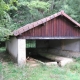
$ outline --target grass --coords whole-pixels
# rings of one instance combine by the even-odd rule
[[[9,64],[3,64],[3,74],[4,80],[15,80],[13,79],[18,80],[80,80],[80,73],[79,73],[75,70],[71,70],[70,68],[66,69],[68,68],[62,68],[55,66],[51,66],[47,67],[49,66],[44,66],[30,67],[26,65],[27,66],[21,67],[20,67],[12,63],[7,63]]]
[[[27,65],[26,65],[22,67],[16,65],[18,64],[13,63],[8,57],[6,54],[7,53],[1,53],[2,58],[1,56],[0,61],[0,71],[2,75],[3,73],[3,80],[80,80],[80,58],[76,59],[77,60],[73,63],[66,65],[68,66],[63,67],[53,66],[54,65],[50,66],[40,65],[36,67],[31,67]]]
[[[4,47],[0,47],[0,53],[4,52],[5,50],[6,52],[6,48]]]

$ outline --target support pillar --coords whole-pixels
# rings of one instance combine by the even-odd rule
[[[18,63],[19,65],[23,65],[26,64],[26,39],[18,39]]]
[[[18,39],[15,37],[12,38],[8,41],[6,43],[6,47],[7,51],[11,54],[12,58],[13,61],[18,63],[20,65],[24,65],[26,62],[26,39]]]

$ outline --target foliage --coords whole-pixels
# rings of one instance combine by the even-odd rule
[[[30,23],[34,21],[38,20],[44,17],[45,15],[49,10],[50,4],[47,2],[37,0],[33,1],[34,0],[28,1],[19,0],[18,7],[17,6],[18,10],[14,13],[13,14],[13,22],[17,25],[15,29],[19,28],[19,27],[24,25],[28,23]]]
[[[68,1],[70,0],[65,0],[65,2],[63,6],[62,4],[62,9],[73,18],[77,21],[80,22],[80,18],[79,14],[80,10],[80,6],[79,3],[80,5],[80,0],[76,0],[75,1],[73,0],[72,0]]]
[[[48,2],[38,1],[31,1],[30,4],[29,2],[27,6],[31,9],[36,9],[43,13],[45,11],[49,10],[49,8],[50,4]]]
[[[30,10],[31,15],[33,16],[34,20],[43,18],[46,11],[47,13],[49,10],[50,4],[47,2],[40,1],[36,0],[38,1],[32,1],[29,3],[27,4],[29,5],[27,5]]]
[[[74,0],[76,1],[72,0],[0,0],[0,25],[1,29],[2,27],[6,29],[6,28],[10,30],[8,31],[12,31],[19,28],[20,27],[32,22],[40,19],[45,17],[49,15],[51,15],[61,10],[63,10],[74,19],[79,22],[80,22],[80,17],[79,15],[80,11],[80,7],[79,3],[80,5],[80,0]]]
[[[10,14],[8,14],[8,11],[12,10],[10,9],[15,9],[16,10],[17,9],[15,3],[17,3],[17,0],[11,0],[5,1],[7,0],[3,1],[5,0],[0,0],[0,41],[6,40],[7,39],[10,34],[11,36],[11,32],[12,28],[11,29],[12,20],[10,16]]]
[[[7,4],[2,0],[0,0],[0,17],[4,17],[3,16],[1,16],[5,14],[3,13],[9,9],[9,5]]]
[[[8,29],[7,29],[10,23],[10,18],[8,14],[6,13],[9,9],[9,5],[7,4],[2,0],[0,0],[0,39],[1,41],[6,39],[7,35],[10,35],[8,34],[12,32]]]
[[[9,35],[12,35],[11,31],[8,29],[1,27],[0,28],[0,41],[3,41],[9,38]]]

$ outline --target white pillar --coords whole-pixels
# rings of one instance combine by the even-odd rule
[[[6,47],[7,51],[11,54],[12,58],[13,61],[16,62],[17,62],[18,56],[18,39],[15,37],[12,38],[6,42]]]
[[[20,65],[24,65],[26,62],[26,40],[24,39],[18,39],[18,64]]]

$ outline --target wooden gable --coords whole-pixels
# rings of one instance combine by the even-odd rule
[[[15,31],[14,30],[14,35],[18,37],[18,38],[33,39],[67,39],[80,38],[80,24],[78,23],[62,11],[60,12],[48,17],[35,22],[27,25],[23,27],[22,27],[19,29]]]

